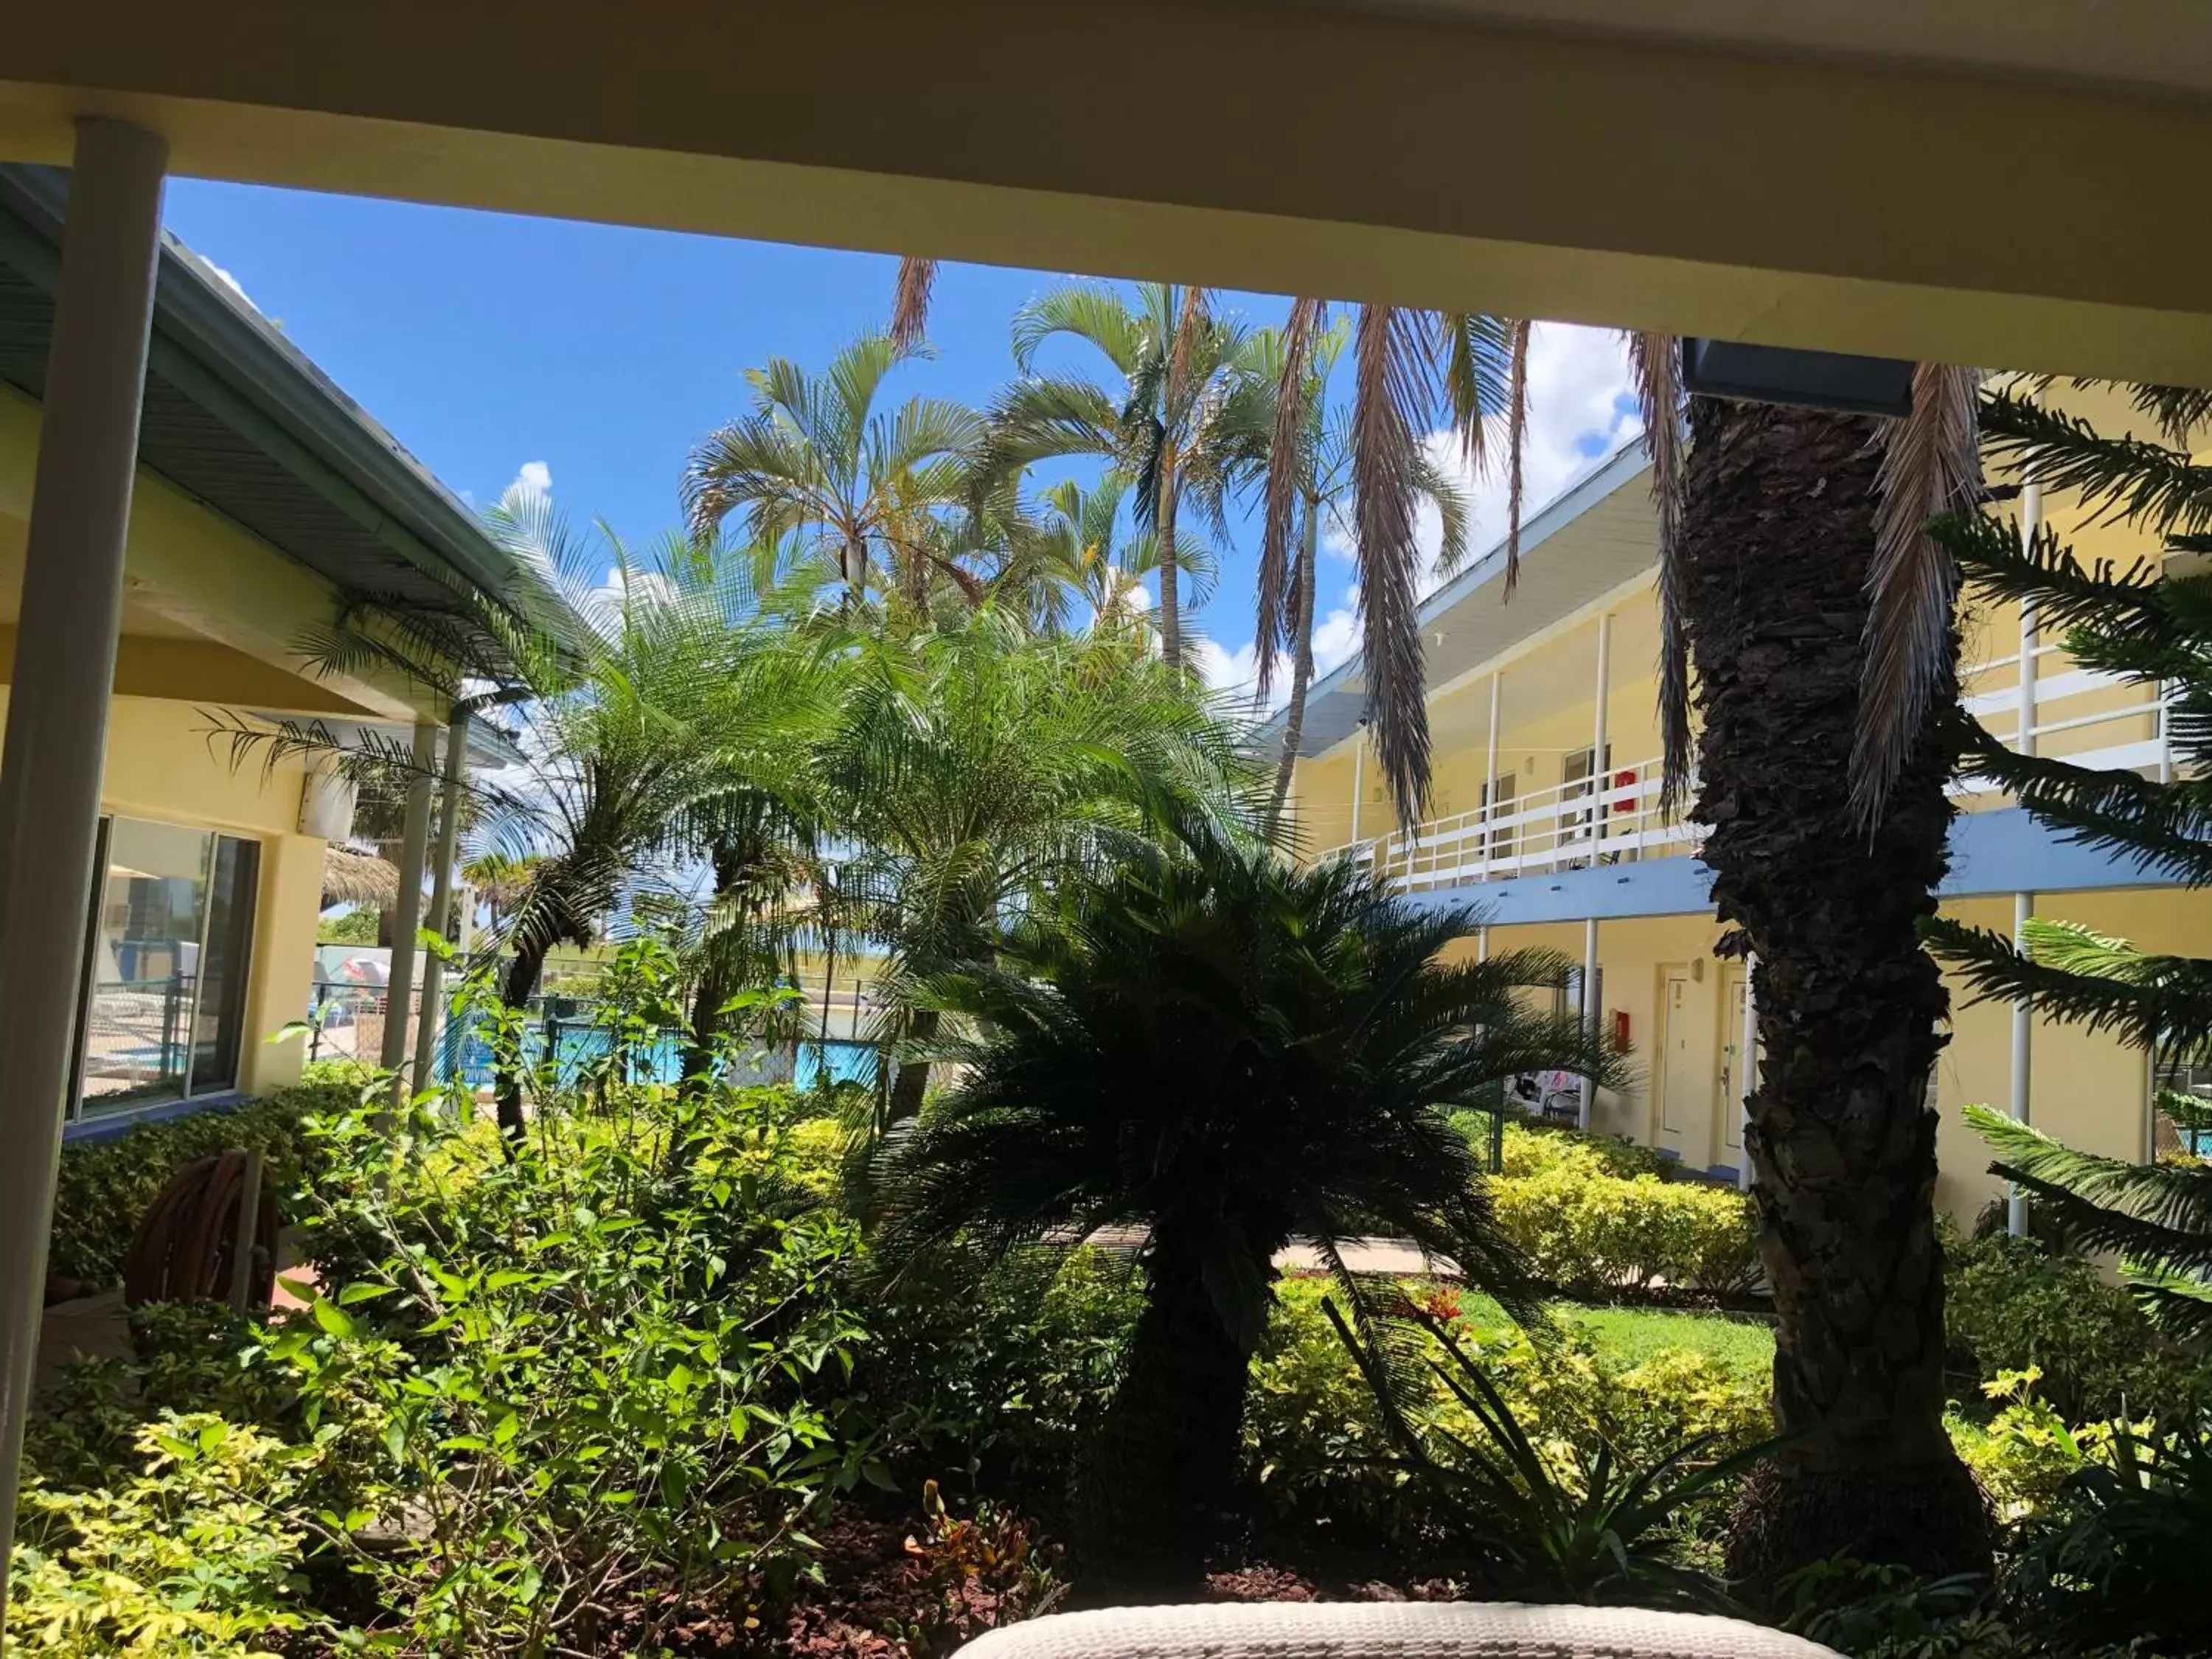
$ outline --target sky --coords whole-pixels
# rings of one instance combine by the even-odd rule
[[[181,179],[167,195],[168,227],[211,264],[459,496],[487,505],[515,483],[545,490],[577,520],[604,519],[628,540],[644,540],[681,524],[677,484],[690,447],[748,407],[743,371],[780,355],[816,371],[854,336],[886,324],[896,261],[880,256]],[[1618,338],[1599,331],[1545,325],[1532,343],[1526,504],[1531,514],[1638,431]],[[981,406],[1013,374],[1007,325],[1019,305],[1069,279],[1068,274],[949,264],[939,271],[931,313],[933,356],[900,368],[886,394],[951,397]],[[1249,684],[1255,665],[1251,595],[1257,531],[1246,523],[1226,550],[1216,592],[1199,616],[1198,665],[1224,690]],[[1358,632],[1349,543],[1334,534],[1322,574],[1316,652],[1323,672],[1351,653]],[[1485,549],[1504,534],[1502,481],[1477,481],[1474,547]],[[1258,325],[1280,322],[1287,301],[1267,295],[1223,295],[1216,303]],[[1088,348],[1069,342],[1044,360],[1060,368],[1103,367]]]

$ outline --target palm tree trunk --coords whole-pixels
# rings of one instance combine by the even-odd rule
[[[911,1122],[920,1113],[924,1101],[930,1070],[929,1062],[922,1060],[906,1060],[898,1066],[893,1086],[889,1118],[890,1123]],[[910,1039],[926,1042],[934,1037],[939,1030],[940,1016],[936,1010],[921,1009],[910,1013],[908,1033]]]
[[[1228,1508],[1240,1447],[1241,1421],[1252,1353],[1231,1337],[1203,1282],[1198,1253],[1165,1232],[1156,1235],[1146,1261],[1147,1298],[1129,1343],[1127,1373],[1091,1443],[1079,1481],[1074,1512],[1079,1595],[1084,1605],[1103,1606],[1192,1600],[1203,1588],[1206,1551],[1218,1516]],[[1273,1268],[1264,1257],[1253,1265],[1264,1279]]]
[[[1286,706],[1283,744],[1267,823],[1271,836],[1279,828],[1292,780],[1301,740],[1307,696],[1313,675],[1312,629],[1316,597],[1318,510],[1316,504],[1309,501],[1303,535],[1294,604],[1293,634],[1296,641],[1291,684]]]
[[[1956,700],[1956,634],[1919,746],[1873,834],[1855,830],[1848,796],[1878,469],[1872,422],[1861,417],[1695,398],[1684,507],[1685,618],[1702,714],[1698,806],[1728,954],[1755,953],[1760,1066],[1747,1133],[1763,1255],[1778,1312],[1774,1404],[1779,1429],[1797,1437],[1740,1495],[1729,1548],[1729,1574],[1754,1606],[1772,1606],[1783,1575],[1838,1553],[1938,1575],[1991,1569],[1990,1517],[1943,1430],[1943,1259],[1935,1233],[1936,1120],[1926,1097],[1948,997],[1917,932],[1947,866],[1948,756],[1938,721]]]
[[[521,1071],[518,1057],[495,1060],[495,1084],[497,1124],[503,1136],[510,1142],[519,1141],[525,1132]],[[510,964],[501,994],[503,1000],[512,1008],[523,1009],[536,993],[548,948],[547,943],[518,938],[514,961]]]
[[[1163,660],[1170,668],[1180,667],[1182,659],[1179,592],[1179,571],[1176,547],[1176,518],[1179,496],[1176,466],[1171,455],[1162,459],[1156,516],[1159,540],[1158,567],[1160,597],[1160,623]]]

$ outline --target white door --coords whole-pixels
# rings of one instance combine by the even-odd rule
[[[1686,969],[1668,969],[1663,975],[1661,1005],[1660,1133],[1662,1143],[1679,1152],[1698,1124],[1705,1079],[1698,1065],[1694,1029],[1696,1004]]]
[[[1735,1163],[1741,1158],[1744,1101],[1753,1085],[1747,1024],[1748,1004],[1747,976],[1740,964],[1723,968],[1722,986],[1725,1023],[1717,1108],[1721,1128],[1722,1163]]]

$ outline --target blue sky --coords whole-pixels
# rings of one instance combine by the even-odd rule
[[[677,480],[690,446],[746,407],[743,370],[779,354],[817,369],[841,344],[886,320],[896,263],[891,258],[179,179],[169,187],[167,222],[453,489],[481,503],[494,500],[530,463],[544,465],[556,500],[577,517],[605,517],[627,538],[642,538],[678,524]],[[1614,343],[1586,330],[1541,330],[1533,361],[1529,505],[1539,505],[1634,429]],[[940,271],[932,314],[935,359],[902,368],[890,388],[897,398],[923,392],[981,404],[1012,374],[1007,323],[1019,304],[1065,279],[1059,274],[954,265]],[[1251,547],[1249,535],[1231,548],[1200,628],[1216,642],[1207,672],[1225,684],[1249,673]],[[1325,585],[1319,649],[1325,667],[1348,650],[1354,629],[1348,559],[1340,582]],[[1220,301],[1258,324],[1280,320],[1284,301],[1234,295]],[[1478,489],[1478,541],[1500,534],[1493,487]]]

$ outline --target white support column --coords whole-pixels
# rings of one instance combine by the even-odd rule
[[[393,946],[387,988],[387,1008],[379,1065],[394,1074],[393,1093],[397,1096],[405,1079],[399,1074],[406,1063],[416,945],[422,910],[422,883],[427,851],[433,770],[436,763],[436,725],[418,720],[414,731],[410,777],[406,798],[398,884],[393,928]]]
[[[2009,1116],[2023,1125],[2030,1121],[2033,1010],[2031,999],[2023,996],[2014,1000],[2011,1008]],[[2009,1190],[2007,1206],[2008,1232],[2014,1237],[2026,1237],[2028,1223],[2027,1203],[2025,1193],[2015,1184]],[[2014,943],[2015,950],[2025,950],[2024,928],[2033,909],[2034,895],[2025,891],[2014,894]]]
[[[1594,704],[1595,708],[1590,778],[1592,792],[1589,831],[1594,846],[1592,863],[1595,863],[1595,845],[1602,836],[1603,815],[1602,802],[1611,775],[1607,763],[1611,621],[1610,612],[1601,614],[1598,620]]]
[[[118,122],[88,118],[78,122],[60,280],[50,346],[0,780],[0,1613],[4,1606],[23,1425],[33,1380],[62,1122],[71,1088],[82,965],[92,889],[109,707],[123,599],[125,556],[149,349],[167,148],[163,138]]]
[[[1489,926],[1486,923],[1477,925],[1477,963],[1486,963],[1489,959]]]
[[[1594,1041],[1597,1038],[1601,1015],[1597,989],[1599,923],[1595,918],[1585,920],[1583,961],[1580,992],[1580,1018],[1585,1032]],[[1583,1081],[1578,1115],[1578,1126],[1587,1132],[1593,1121],[1596,1079],[1586,1077]]]
[[[429,927],[442,933],[452,905],[461,793],[465,768],[469,723],[465,714],[456,714],[447,726],[433,873]],[[444,963],[434,953],[426,964],[412,1076],[412,1090],[418,1095],[428,1086],[429,1074],[443,1024],[442,989]]]
[[[1753,1182],[1750,1144],[1751,1118],[1750,1100],[1759,1085],[1758,1058],[1759,1050],[1755,984],[1757,957],[1746,956],[1743,1054],[1740,1067],[1743,1085],[1736,1109],[1741,1115],[1739,1135],[1738,1189],[1748,1192]]]
[[[1486,881],[1490,874],[1494,836],[1492,824],[1498,813],[1497,791],[1502,671],[1492,671],[1490,685],[1486,769],[1480,822],[1482,825],[1481,876]]]
[[[1366,722],[1363,718],[1357,726],[1354,736],[1354,764],[1351,807],[1349,841],[1355,848],[1360,840],[1361,817],[1364,792],[1364,768],[1366,743]]]

